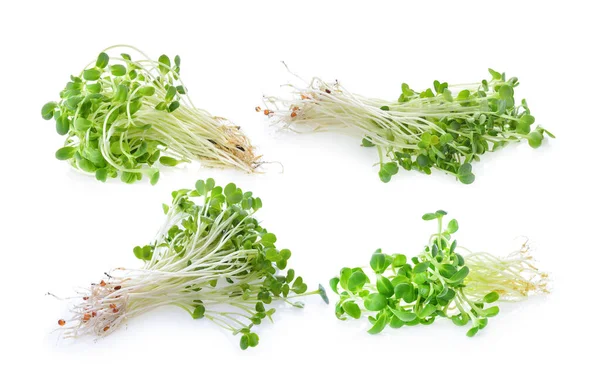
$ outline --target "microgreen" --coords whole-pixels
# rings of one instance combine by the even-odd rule
[[[469,327],[466,334],[471,337],[488,324],[488,319],[499,314],[499,306],[488,306],[499,300],[517,300],[525,298],[532,293],[547,292],[548,275],[535,269],[527,244],[503,259],[484,252],[473,253],[457,245],[451,235],[458,231],[458,222],[453,218],[445,227],[442,221],[447,212],[440,211],[423,215],[423,220],[437,223],[437,231],[422,252],[409,260],[404,254],[385,254],[379,249],[372,254],[369,267],[344,268],[330,282],[330,287],[339,297],[335,311],[337,317],[342,320],[350,318],[359,319],[363,313],[367,315],[372,325],[368,332],[375,335],[389,326],[393,328],[433,323],[437,317],[449,318],[456,325]],[[463,256],[456,249],[463,251]]]
[[[491,79],[477,83],[452,86],[434,80],[433,87],[421,92],[413,90],[406,84],[402,84],[400,97],[395,101],[373,99],[354,94],[345,89],[337,82],[330,84],[315,77],[307,87],[293,87],[291,99],[269,96],[264,98],[268,108],[264,113],[273,119],[281,127],[301,131],[307,128],[314,130],[341,129],[357,133],[362,139],[362,147],[376,147],[379,155],[379,176],[382,182],[389,182],[399,169],[416,170],[430,175],[433,168],[452,175],[463,184],[471,184],[475,179],[470,163],[480,160],[480,155],[526,139],[531,147],[538,148],[545,136],[555,137],[540,125],[532,129],[535,120],[525,99],[518,103],[513,92],[519,84],[518,79],[514,77],[507,80],[505,75],[490,69]]]
[[[115,330],[125,321],[159,306],[175,305],[187,311],[193,319],[207,319],[235,335],[240,335],[240,348],[256,347],[259,340],[254,328],[267,319],[272,320],[276,304],[281,303],[297,307],[304,305],[296,299],[309,295],[318,294],[328,303],[324,287],[309,292],[304,279],[287,266],[292,252],[287,249],[277,249],[277,236],[266,230],[253,215],[262,207],[261,199],[231,183],[223,188],[212,179],[198,181],[193,190],[185,189],[172,192],[172,205],[162,205],[167,218],[152,244],[134,247],[133,254],[144,262],[144,267],[137,269],[116,268],[109,273],[110,278],[81,292],[73,308],[73,317],[64,323],[67,337],[76,337],[87,334],[106,335]]]
[[[178,55],[173,62],[164,54],[156,62],[134,47],[120,45],[107,48],[79,74],[71,78],[62,91],[58,102],[49,102],[42,107],[41,114],[45,120],[55,119],[57,133],[66,137],[65,146],[57,151],[56,157],[61,160],[67,160],[73,167],[96,176],[101,181],[119,176],[123,182],[132,183],[147,175],[153,185],[159,179],[159,170],[155,166],[157,162],[166,166],[173,166],[183,162],[199,161],[206,167],[234,167],[251,173],[258,164],[252,145],[238,127],[221,117],[216,117],[194,106],[180,77],[180,59]],[[116,56],[108,55],[118,49],[132,50],[141,58],[135,61],[127,52]]]

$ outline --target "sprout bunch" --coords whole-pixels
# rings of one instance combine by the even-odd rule
[[[79,291],[72,309],[72,318],[58,321],[65,330],[65,337],[77,337],[88,334],[103,336],[112,332],[129,319],[158,307],[168,305],[175,305],[185,310],[195,319],[206,318],[228,331],[240,335],[240,348],[256,347],[259,339],[253,328],[267,318],[271,320],[277,303],[285,303],[301,308],[304,304],[293,300],[306,295],[319,294],[328,302],[324,289],[307,292],[307,284],[293,270],[287,268],[291,252],[287,249],[276,249],[276,235],[267,231],[253,216],[262,205],[261,199],[231,183],[224,187],[216,186],[213,179],[198,181],[194,190],[185,189],[173,192],[171,206],[163,205],[166,221],[151,244],[135,247],[134,254],[145,262],[144,267],[137,269],[116,268],[108,274],[108,278]]]
[[[154,185],[159,177],[159,170],[154,166],[157,161],[166,166],[174,166],[182,162],[200,161],[206,167],[234,167],[251,173],[259,163],[248,138],[233,124],[224,118],[214,116],[194,106],[180,77],[181,58],[177,55],[173,60],[162,54],[157,61],[150,58],[136,48],[128,46],[114,46],[105,50],[77,76],[73,76],[60,93],[60,101],[44,104],[41,113],[44,119],[55,119],[57,133],[66,137],[65,145],[56,152],[58,160],[67,160],[74,167],[82,171],[93,174],[101,181],[119,176],[123,182],[131,183],[141,179],[146,174]],[[122,48],[134,50],[140,58],[135,60],[127,52],[114,57],[108,54]]]
[[[488,305],[499,299],[512,301],[526,298],[529,294],[548,292],[548,275],[539,271],[532,263],[532,259],[527,246],[505,258],[499,258],[486,253],[472,253],[465,249],[464,256],[457,252],[457,241],[450,236],[458,230],[458,222],[453,218],[444,229],[442,220],[446,212],[440,211],[425,214],[422,219],[437,221],[438,232],[431,236],[429,243],[420,254],[408,260],[404,254],[385,254],[378,250],[372,255],[369,272],[361,268],[342,268],[339,276],[330,280],[330,287],[340,298],[336,306],[336,316],[343,321],[349,317],[357,319],[365,312],[369,314],[368,318],[372,325],[368,332],[375,335],[388,326],[396,328],[421,324],[427,325],[433,323],[437,317],[449,318],[458,326],[470,325],[466,335],[471,337],[488,324],[488,318],[498,315],[499,307]]]
[[[401,169],[415,170],[428,174],[434,169],[453,175],[464,184],[471,184],[474,180],[471,163],[479,160],[480,155],[526,139],[531,147],[536,148],[540,146],[545,135],[555,137],[539,125],[532,129],[535,120],[524,98],[518,103],[513,92],[519,83],[516,77],[507,80],[505,75],[490,69],[491,78],[478,83],[450,86],[445,82],[434,81],[433,87],[420,92],[412,89],[406,84],[402,84],[402,93],[396,101],[369,98],[354,94],[343,88],[338,82],[327,83],[315,77],[306,87],[291,86],[293,96],[289,99],[271,96],[264,97],[268,108],[264,111],[279,127],[300,131],[308,128],[315,131],[337,129],[362,136],[362,146],[376,148],[379,155],[379,178],[386,183]]]

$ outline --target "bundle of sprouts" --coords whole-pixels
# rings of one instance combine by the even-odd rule
[[[156,62],[134,47],[124,45],[107,48],[77,76],[73,76],[61,93],[59,101],[46,103],[42,109],[42,117],[47,120],[55,118],[57,134],[66,135],[65,145],[56,152],[57,159],[69,161],[72,166],[82,171],[94,174],[101,181],[119,176],[123,182],[131,183],[141,179],[145,173],[154,185],[159,177],[159,170],[153,165],[158,161],[165,166],[173,166],[183,162],[199,161],[206,167],[232,167],[248,172],[253,172],[259,163],[248,138],[233,124],[225,118],[216,117],[205,111],[194,106],[180,77],[180,57],[176,56],[173,62],[164,54]],[[123,48],[132,50],[142,58],[135,60],[126,52],[114,57],[107,54]]]
[[[486,306],[498,300],[513,301],[526,299],[530,294],[548,293],[548,275],[538,270],[535,266],[527,244],[503,259],[484,252],[473,253],[457,245],[457,241],[450,236],[458,230],[458,223],[453,218],[444,230],[442,221],[445,211],[439,211],[423,215],[423,220],[436,220],[438,227],[437,233],[431,236],[429,243],[420,254],[408,261],[404,254],[385,254],[378,250],[373,254],[370,264],[371,272],[365,272],[363,268],[342,268],[339,275],[330,281],[331,288],[341,297],[336,306],[336,314],[339,319],[359,318],[363,312],[370,313],[369,319],[373,325],[368,332],[374,334],[381,332],[388,325],[393,328],[433,323],[437,317],[449,318],[458,326],[470,325],[467,335],[472,336],[488,325],[488,319],[499,314],[499,306]],[[457,247],[464,255],[457,252]]]
[[[338,83],[328,83],[315,77],[307,86],[291,86],[293,95],[289,98],[266,96],[264,114],[269,116],[277,126],[295,131],[312,130],[316,131],[339,130],[362,137],[362,146],[375,147],[379,155],[379,178],[386,183],[402,168],[430,174],[434,168],[454,176],[463,183],[470,184],[475,180],[471,164],[487,151],[494,151],[505,145],[527,140],[531,147],[536,148],[540,146],[545,135],[555,137],[540,125],[531,130],[535,121],[524,98],[519,105],[514,98],[514,89],[519,83],[515,77],[506,80],[505,75],[490,69],[491,79],[479,83],[450,86],[446,83],[434,82],[433,87],[421,92],[413,90],[406,84],[402,84],[402,93],[396,101],[369,98],[351,93]]]
[[[195,319],[204,318],[233,333],[241,335],[240,344],[242,349],[256,346],[259,339],[253,328],[267,318],[271,320],[277,303],[287,304],[302,308],[303,303],[294,301],[300,297],[319,293],[325,302],[329,302],[323,288],[308,292],[306,283],[287,266],[291,253],[288,249],[276,249],[276,235],[269,232],[254,218],[254,214],[262,205],[261,199],[241,190],[231,183],[224,187],[216,186],[213,179],[196,182],[195,190],[185,189],[173,192],[172,206],[163,205],[167,219],[152,244],[134,248],[134,254],[146,263],[139,269],[117,268],[108,273],[108,278],[81,290],[73,300],[71,318],[59,320],[66,337],[78,337],[88,334],[104,336],[116,330],[127,320],[161,306],[175,305],[185,310]]]

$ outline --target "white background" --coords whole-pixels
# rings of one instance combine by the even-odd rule
[[[360,5],[299,0],[266,2],[103,1],[99,2],[20,1],[3,4],[0,12],[2,147],[1,236],[2,358],[1,389],[81,390],[86,389],[381,389],[543,389],[551,386],[593,389],[597,348],[598,214],[597,168],[598,122],[598,13],[581,1],[529,4],[522,2],[365,2]],[[279,310],[272,325],[259,326],[260,346],[244,352],[238,349],[238,340],[207,321],[195,321],[178,308],[164,308],[130,321],[127,326],[103,340],[63,341],[55,331],[57,319],[66,314],[64,304],[44,295],[47,291],[66,296],[76,287],[97,280],[113,266],[138,266],[131,247],[149,242],[162,220],[161,203],[170,200],[170,191],[210,176],[222,185],[232,181],[262,197],[264,206],[259,217],[293,253],[290,263],[312,287],[326,283],[342,266],[366,264],[374,248],[411,254],[419,250],[435,227],[420,220],[421,214],[443,208],[459,221],[458,242],[475,250],[507,251],[516,236],[526,235],[534,242],[539,265],[553,275],[553,294],[501,307],[501,312],[477,338],[464,337],[465,330],[441,319],[432,326],[387,330],[377,337],[366,334],[367,320],[341,322],[317,296],[306,300],[306,308]],[[282,162],[285,173],[273,164],[263,176],[189,166],[164,171],[158,185],[102,183],[73,171],[53,156],[64,140],[54,132],[54,124],[40,119],[40,106],[56,98],[71,73],[77,73],[105,47],[118,43],[133,44],[153,56],[180,54],[184,79],[196,104],[243,126],[266,160]],[[300,76],[340,80],[348,89],[364,95],[396,99],[403,81],[420,90],[436,79],[457,83],[483,79],[489,67],[520,77],[519,97],[526,97],[537,120],[558,136],[535,151],[524,144],[485,156],[474,168],[476,183],[465,187],[448,176],[401,171],[388,185],[378,181],[375,151],[358,147],[359,140],[331,133],[300,135],[275,132],[254,109],[264,93],[279,94],[281,84],[291,79],[280,64],[282,59]]]

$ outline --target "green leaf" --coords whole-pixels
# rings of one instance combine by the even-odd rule
[[[364,285],[367,281],[367,276],[361,271],[355,271],[355,272],[351,274],[348,280],[348,288],[346,288],[350,291],[355,292],[362,289]]]
[[[387,324],[389,320],[388,315],[384,312],[379,315],[379,316],[374,324],[371,329],[368,330],[368,333],[374,335],[380,333],[384,329]]]
[[[387,183],[391,180],[391,176],[388,172],[383,169],[380,169],[378,174],[381,181],[385,183]]]
[[[174,101],[170,103],[167,109],[168,112],[172,112],[176,110],[176,109],[180,107],[180,103],[178,101]]]
[[[170,103],[175,96],[177,92],[177,89],[173,86],[169,86],[166,93],[165,97],[165,101]]]
[[[306,292],[307,288],[307,286],[303,281],[302,277],[297,277],[292,286],[292,289],[295,293],[300,294]]]
[[[430,264],[430,262],[426,261],[416,265],[413,269],[413,273],[415,274],[425,272],[428,268]]]
[[[289,283],[293,281],[294,280],[295,272],[293,269],[288,269],[286,276],[286,282]]]
[[[498,300],[499,298],[500,297],[498,293],[494,291],[491,292],[484,296],[483,301],[486,303],[492,303]]]
[[[108,65],[109,61],[109,56],[105,53],[103,52],[99,54],[99,55],[96,62],[96,67],[99,68],[103,69]]]
[[[472,337],[476,335],[479,330],[479,328],[478,327],[474,327],[470,329],[469,329],[466,335],[469,337]]]
[[[151,173],[150,178],[150,182],[152,186],[156,185],[160,177],[160,172],[157,170],[155,170]]]
[[[120,64],[110,65],[110,71],[112,75],[118,77],[125,76],[127,72],[127,71],[126,67]]]
[[[364,302],[364,305],[367,310],[374,311],[379,311],[383,309],[387,306],[387,298],[383,295],[379,293],[373,293],[368,296],[367,297]]]
[[[337,277],[333,277],[335,278],[330,279],[329,283],[330,287],[334,293],[339,294],[338,292],[338,288],[337,288],[340,281],[341,280]]]
[[[277,240],[276,235],[275,235],[272,233],[264,233],[261,239],[262,242],[267,243],[274,244]]]
[[[205,186],[206,192],[210,192],[215,186],[215,182],[213,178],[209,178],[206,180],[206,184]]]
[[[257,346],[259,342],[259,338],[257,334],[255,333],[249,333],[248,336],[248,346],[251,347],[255,347]]]
[[[400,283],[395,286],[394,291],[395,297],[398,299],[403,299],[408,292],[412,292],[414,288],[413,288],[412,284],[408,283]]]
[[[129,93],[129,89],[126,85],[120,84],[117,88],[114,98],[117,102],[125,102]]]
[[[200,319],[204,317],[205,311],[205,307],[202,305],[197,305],[194,309],[193,313],[192,314],[193,319]]]
[[[389,162],[384,164],[383,164],[382,168],[385,172],[391,176],[397,174],[399,170],[398,164],[394,162]]]
[[[204,195],[206,194],[206,190],[205,183],[203,180],[198,180],[195,185],[195,189],[196,189],[199,195]]]
[[[145,260],[151,260],[152,258],[153,253],[153,249],[151,246],[147,245],[142,248],[142,259]]]
[[[365,147],[371,147],[375,146],[367,137],[363,138],[361,144]]]
[[[68,160],[72,158],[77,150],[75,147],[65,147],[58,149],[55,154],[55,157],[59,160]]]
[[[165,156],[161,156],[159,160],[159,161],[162,165],[169,166],[175,166],[181,162],[171,157]]]
[[[97,170],[94,164],[90,161],[84,158],[80,158],[77,162],[78,167],[82,170],[86,172],[93,173]]]
[[[96,169],[95,175],[96,179],[102,182],[106,182],[108,174],[108,172],[106,168],[101,168],[97,170]]]
[[[456,325],[459,326],[463,326],[467,324],[469,319],[467,315],[462,314],[460,315],[455,315],[451,317],[452,322]]]
[[[80,131],[84,131],[84,132],[91,128],[92,124],[92,122],[84,118],[77,118],[75,121],[75,128]]]
[[[245,334],[241,336],[240,341],[240,347],[242,350],[246,350],[248,348],[249,344],[249,342],[248,335]]]
[[[241,190],[242,189],[236,189],[238,190],[226,197],[227,199],[227,203],[231,205],[241,202],[243,198],[243,194]]]
[[[443,277],[447,278],[451,278],[457,271],[456,267],[455,267],[451,264],[442,264],[437,267],[437,268],[439,272]]]
[[[458,178],[461,183],[466,184],[471,184],[474,182],[475,178],[476,177],[472,174],[470,173],[468,174],[459,176]]]
[[[453,102],[453,98],[450,90],[449,89],[445,89],[442,94],[442,95],[446,101],[451,102]]]
[[[448,225],[447,230],[449,234],[452,234],[458,231],[458,227],[459,228],[457,220],[453,219],[448,223]]]
[[[470,174],[472,171],[472,167],[470,163],[463,163],[459,168],[457,172],[458,176],[463,175]]]
[[[95,83],[93,84],[87,84],[86,87],[87,91],[92,92],[90,93],[96,94],[100,93],[102,90],[102,85],[99,83]]]
[[[420,154],[417,157],[416,161],[419,166],[422,167],[427,167],[431,165],[431,161],[430,160],[426,155]]]
[[[456,272],[449,280],[448,278],[448,282],[452,284],[456,284],[462,282],[469,272],[469,268],[466,266],[464,266]]]
[[[319,294],[323,301],[327,304],[329,304],[329,299],[326,292],[325,288],[320,284],[318,286],[318,290]]]
[[[429,317],[434,314],[436,310],[436,306],[435,306],[431,304],[428,304],[420,310],[418,311],[417,316],[422,319]]]
[[[101,75],[101,71],[97,69],[93,68],[89,69],[84,70],[83,74],[83,78],[86,80],[90,81],[94,81],[99,79]]]
[[[352,274],[352,269],[348,268],[342,268],[340,271],[340,284],[342,288],[347,290],[348,288],[348,283],[349,279]]]
[[[143,255],[142,248],[139,246],[135,246],[133,250],[134,254],[136,257],[137,258],[143,260]]]
[[[403,274],[399,274],[392,278],[391,282],[394,287],[401,283],[406,283],[410,282],[410,279],[405,275]],[[404,273],[405,271],[406,270],[402,269],[397,272],[401,273]]]
[[[67,134],[70,128],[70,122],[67,115],[65,114],[61,114],[56,120],[56,130],[59,135],[63,135]]]
[[[541,146],[543,140],[543,136],[541,132],[540,132],[536,130],[528,134],[527,138],[528,140],[528,144],[533,148],[537,148]]]
[[[499,312],[499,308],[498,306],[494,306],[489,308],[488,308],[483,311],[486,317],[492,317],[496,316]]]
[[[104,167],[106,166],[106,162],[99,149],[95,149],[91,147],[87,147],[89,148],[84,149],[83,154],[84,157],[89,160],[97,167]]]
[[[433,220],[438,218],[438,215],[434,213],[427,213],[422,216],[422,218],[423,220],[428,221]]]
[[[376,272],[374,273],[380,274],[384,273],[386,269],[387,269],[391,262],[386,258],[385,254],[382,254],[382,253],[378,251],[373,254],[371,258],[370,263],[371,268]]]
[[[392,316],[390,321],[389,324],[390,327],[396,329],[401,327],[405,325],[406,323],[398,318],[396,315]]]
[[[493,70],[494,69],[488,68],[488,70],[491,75],[494,81],[495,80],[501,80],[502,77],[500,73]]]
[[[481,330],[486,327],[488,323],[488,319],[486,318],[480,318],[475,323],[480,330]],[[492,316],[494,316],[493,314]]]
[[[470,95],[470,91],[466,89],[461,91],[457,94],[457,100],[465,100],[469,99]]]
[[[395,254],[393,257],[392,265],[394,268],[398,268],[406,264],[407,260],[407,258],[405,255],[401,254]]]
[[[290,258],[292,253],[291,252],[289,249],[282,249],[280,252],[280,257],[281,255],[282,259],[287,260]]]
[[[171,63],[169,57],[163,54],[159,58],[159,68],[161,72],[161,73],[165,74],[169,72],[170,71]]]
[[[41,115],[43,119],[48,120],[52,119],[54,114],[54,110],[55,110],[57,106],[57,102],[48,102],[42,107],[41,111]]]
[[[361,315],[361,311],[359,307],[355,302],[351,301],[345,301],[342,305],[342,307],[347,314],[353,318],[358,319],[359,319]]]
[[[155,91],[155,88],[151,86],[145,86],[147,87],[142,87],[137,90],[137,94],[141,96],[150,96],[154,95]]]
[[[437,299],[440,300],[444,301],[449,302],[454,299],[454,298],[456,294],[454,290],[447,287],[445,287],[440,294],[437,295]]]
[[[513,88],[507,84],[503,84],[499,89],[498,93],[499,93],[500,98],[503,99],[507,100],[513,98],[514,92]]]
[[[388,278],[385,277],[381,275],[378,275],[376,285],[378,292],[387,297],[390,297],[394,295],[394,287]]]
[[[390,309],[395,316],[399,319],[404,322],[411,322],[417,319],[417,315],[415,313],[401,309],[396,309],[390,308]]]
[[[522,122],[528,125],[533,125],[535,121],[535,117],[532,117],[534,116],[528,114],[524,114],[520,119],[519,122]]]
[[[404,294],[403,299],[406,303],[410,303],[414,302],[417,298],[417,289],[414,288],[410,289]]]
[[[474,181],[475,177],[471,172],[472,171],[472,167],[470,163],[463,163],[459,168],[457,172],[458,179],[464,184],[470,184]]]
[[[131,101],[128,103],[129,109],[130,114],[132,115],[139,110],[142,106],[142,101],[140,100],[133,100],[135,101]]]
[[[230,183],[225,186],[224,191],[225,196],[228,196],[234,193],[237,187],[236,186],[234,183]]]

